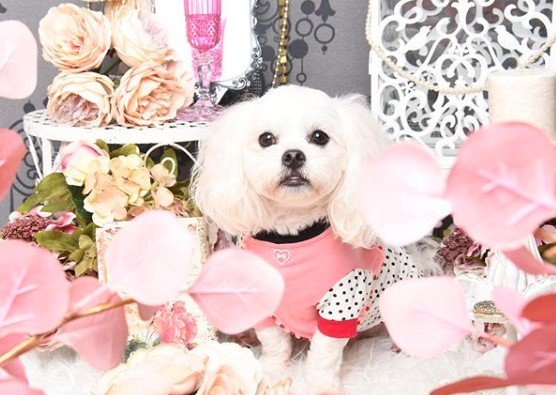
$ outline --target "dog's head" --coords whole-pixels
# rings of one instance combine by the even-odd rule
[[[355,196],[356,184],[362,163],[380,150],[386,141],[379,131],[361,96],[333,98],[318,90],[293,86],[286,86],[271,91],[262,98],[238,104],[227,110],[223,116],[210,126],[208,139],[202,144],[195,172],[194,197],[201,210],[223,229],[235,235],[252,234],[262,230],[275,230],[292,233],[323,217],[327,217],[336,233],[346,242],[359,246],[372,243],[372,234],[362,220],[356,207]]]

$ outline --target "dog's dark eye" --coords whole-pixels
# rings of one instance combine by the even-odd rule
[[[275,136],[271,133],[270,132],[266,132],[260,135],[258,140],[261,147],[265,148],[270,146],[276,144],[277,140]]]
[[[316,130],[310,135],[309,140],[310,142],[320,146],[324,146],[328,143],[330,139],[328,135],[321,130]]]

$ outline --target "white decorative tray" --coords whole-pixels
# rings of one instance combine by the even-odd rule
[[[181,143],[194,142],[205,139],[207,122],[174,121],[146,127],[127,127],[116,125],[110,125],[100,128],[79,127],[60,124],[52,120],[44,109],[26,114],[23,119],[24,130],[29,140],[29,149],[40,179],[53,170],[53,164],[58,144],[54,146],[53,142],[58,142],[62,144],[78,141],[87,141],[94,142],[100,139],[109,144],[121,145],[130,144],[142,144],[169,145]],[[36,148],[40,149],[40,154]]]
[[[206,123],[200,122],[175,121],[147,127],[127,127],[116,125],[111,125],[101,128],[92,128],[63,125],[52,120],[44,109],[24,115],[24,129],[27,134],[34,137],[47,139],[53,141],[70,142],[82,140],[93,141],[101,139],[110,144],[126,144],[130,143],[141,144],[176,143],[202,140],[205,135],[205,129]]]

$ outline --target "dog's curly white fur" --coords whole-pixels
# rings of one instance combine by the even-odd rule
[[[336,233],[342,240],[355,246],[368,246],[374,242],[373,233],[358,214],[355,192],[359,171],[364,160],[378,153],[387,140],[379,130],[365,103],[365,98],[359,95],[331,98],[321,91],[293,86],[285,86],[270,92],[260,99],[235,105],[210,127],[208,139],[200,150],[194,186],[194,197],[204,213],[223,229],[234,235],[254,234],[260,231],[273,229],[281,233],[293,234],[320,218],[327,217]],[[308,159],[302,175],[310,181],[311,188],[281,188],[280,183],[283,172],[281,157],[287,149],[302,149]],[[330,142],[323,148],[310,143],[307,137],[315,130],[323,130],[330,136]],[[278,138],[278,143],[264,150],[259,144],[257,139],[265,131],[274,132]]]
[[[357,207],[356,188],[362,165],[387,145],[387,140],[381,132],[367,107],[365,98],[358,95],[333,98],[318,90],[292,86],[287,86],[273,90],[260,99],[238,104],[231,108],[209,128],[208,138],[202,145],[195,170],[193,190],[195,200],[201,210],[221,228],[236,236],[253,235],[261,231],[274,231],[280,234],[292,235],[326,217],[337,237],[354,247],[369,247],[377,240],[359,213]],[[315,393],[341,393],[341,384],[338,374],[346,339],[331,338],[316,332],[308,355],[306,379]],[[262,357],[273,380],[284,383],[291,345],[289,337],[276,328],[257,330],[262,346]],[[303,152],[304,166],[293,170],[285,168],[283,157],[289,149]],[[328,139],[326,144],[315,143],[315,132],[325,132]],[[269,145],[260,142],[261,138],[269,140]]]

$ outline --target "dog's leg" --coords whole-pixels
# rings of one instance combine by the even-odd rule
[[[261,355],[259,359],[263,366],[266,381],[271,388],[267,393],[275,395],[288,394],[291,383],[291,379],[288,371],[290,358],[292,350],[292,345],[291,336],[282,329],[276,326],[262,329],[257,329],[256,333],[261,343],[262,349]]]
[[[343,350],[349,339],[330,338],[317,331],[311,340],[310,349],[305,364],[305,375],[309,393],[321,395],[338,395],[344,393],[343,388],[339,374],[343,356]]]

